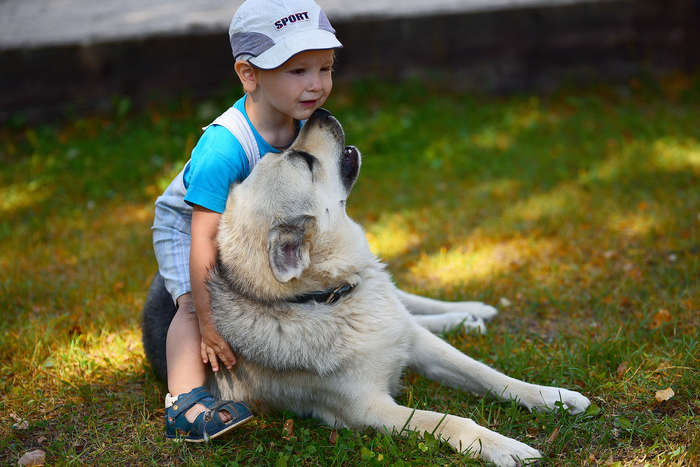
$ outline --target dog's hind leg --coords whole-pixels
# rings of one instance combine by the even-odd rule
[[[419,324],[433,333],[440,333],[449,331],[461,325],[468,331],[476,331],[482,334],[486,332],[486,328],[483,319],[474,317],[468,314],[457,312],[426,315],[413,315],[413,319]]]
[[[497,309],[479,302],[445,302],[415,295],[396,289],[397,296],[401,302],[414,317],[419,324],[432,332],[438,333],[451,330],[462,324],[467,332],[476,330],[481,333],[487,332],[484,321],[490,319],[497,314]]]
[[[353,408],[353,413],[362,418],[354,421],[353,425],[370,426],[393,433],[403,434],[407,430],[414,431],[422,435],[427,432],[438,436],[460,452],[468,452],[473,455],[479,456],[500,466],[511,466],[520,465],[524,461],[541,457],[540,453],[535,449],[514,439],[508,438],[481,426],[469,419],[425,410],[416,410],[399,405],[387,394],[375,394],[357,399],[360,407]]]
[[[460,313],[484,320],[489,320],[495,316],[498,312],[494,307],[478,302],[472,301],[450,302],[437,300],[419,296],[402,291],[397,288],[396,292],[400,301],[408,310],[411,314],[418,315],[427,315],[451,313]]]
[[[542,386],[528,383],[507,376],[469,357],[420,326],[415,326],[414,345],[409,361],[414,369],[429,378],[455,388],[466,390],[479,395],[490,394],[502,400],[514,400],[529,409],[554,409],[560,402],[562,407],[573,413],[583,412],[591,403],[586,397],[577,392],[557,387]]]

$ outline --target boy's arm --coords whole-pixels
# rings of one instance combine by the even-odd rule
[[[199,327],[202,338],[201,349],[201,356],[204,363],[210,363],[214,372],[218,371],[218,358],[229,369],[237,362],[229,345],[218,333],[211,318],[209,293],[205,285],[205,281],[216,260],[217,250],[216,237],[221,214],[194,204],[192,216],[192,240],[190,252],[190,278],[195,311],[199,322]]]

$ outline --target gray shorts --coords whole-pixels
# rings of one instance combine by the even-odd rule
[[[158,263],[159,272],[163,279],[167,290],[175,303],[178,297],[191,291],[189,268],[189,261],[191,238],[192,207],[184,201],[185,190],[182,178],[184,172],[184,168],[171,183],[162,195],[156,200],[154,222],[152,227],[154,252]]]

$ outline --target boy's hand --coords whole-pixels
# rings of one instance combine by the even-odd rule
[[[201,356],[204,364],[210,363],[213,371],[217,372],[219,369],[218,361],[220,360],[226,368],[230,370],[236,362],[236,358],[229,345],[216,330],[212,322],[202,323],[200,320],[200,332],[202,337],[201,346]]]

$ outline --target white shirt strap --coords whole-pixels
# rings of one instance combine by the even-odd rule
[[[209,125],[202,128],[204,130],[212,125],[220,125],[224,127],[238,140],[246,154],[251,171],[260,159],[260,155],[259,148],[252,129],[248,121],[243,113],[234,107],[231,107],[217,118]]]

